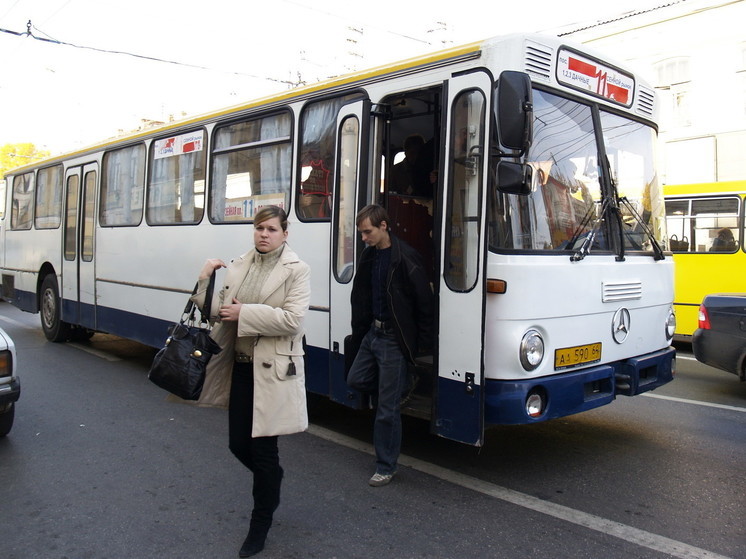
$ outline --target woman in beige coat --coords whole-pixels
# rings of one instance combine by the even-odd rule
[[[279,435],[304,431],[308,425],[305,394],[302,323],[310,301],[309,268],[285,243],[288,234],[286,213],[276,205],[260,209],[254,220],[254,249],[226,264],[220,259],[208,259],[200,272],[198,289],[193,298],[200,306],[204,300],[210,276],[218,268],[227,267],[222,287],[215,296],[211,307],[215,324],[211,335],[223,350],[210,361],[199,405],[229,405],[229,449],[253,474],[253,508],[249,532],[240,550],[239,557],[250,557],[263,550],[274,512],[279,504],[283,470],[280,466],[277,443]]]

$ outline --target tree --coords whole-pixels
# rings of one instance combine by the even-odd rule
[[[5,174],[10,170],[35,162],[50,156],[49,151],[37,149],[35,145],[31,143],[18,143],[16,144],[6,144],[0,147],[0,179],[4,178]]]

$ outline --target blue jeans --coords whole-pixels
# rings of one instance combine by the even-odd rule
[[[377,460],[376,472],[382,474],[393,474],[396,470],[401,444],[401,426],[400,403],[408,381],[408,372],[406,360],[398,344],[394,332],[371,327],[363,339],[358,353],[349,372],[347,382],[349,386],[364,393],[377,394],[377,403],[373,439]]]

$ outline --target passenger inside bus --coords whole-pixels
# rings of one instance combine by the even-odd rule
[[[382,147],[384,184],[382,202],[390,215],[392,231],[421,254],[432,282],[435,277],[435,252],[433,242],[433,218],[439,183],[438,169],[439,141],[441,133],[441,91],[439,87],[400,94],[385,99],[388,115],[384,140]]]
[[[709,250],[711,252],[715,252],[720,251],[727,252],[736,250],[737,247],[732,230],[726,227],[719,230],[716,238],[713,239],[713,243]]]
[[[433,170],[429,155],[425,140],[421,134],[412,134],[405,139],[403,147],[405,156],[403,160],[395,164],[391,169],[389,184],[390,191],[402,194],[431,198],[433,197],[433,190],[437,180],[437,170]]]

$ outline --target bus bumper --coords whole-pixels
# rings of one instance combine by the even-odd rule
[[[526,380],[487,380],[485,387],[485,423],[490,424],[524,424],[544,421],[586,411],[608,404],[619,394],[633,396],[656,388],[673,380],[675,348],[669,347],[646,355],[576,371]],[[539,416],[529,416],[526,404],[530,395],[538,393],[544,398],[544,408]]]

